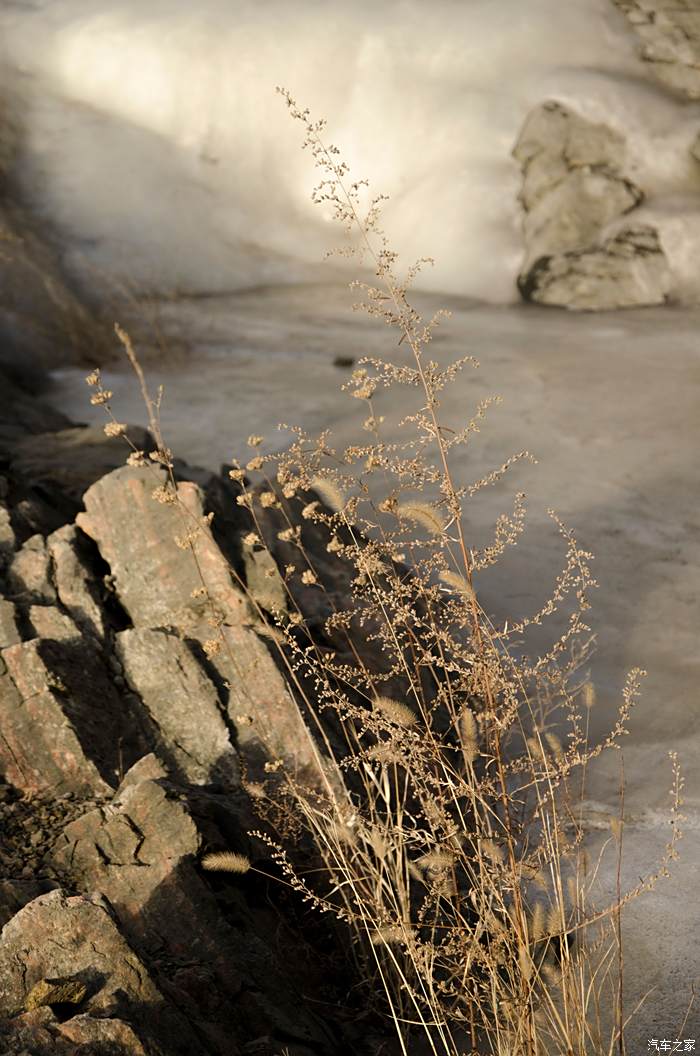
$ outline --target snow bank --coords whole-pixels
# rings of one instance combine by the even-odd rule
[[[329,118],[329,133],[343,150],[356,176],[370,176],[373,188],[392,196],[384,217],[394,245],[407,260],[430,253],[438,265],[422,279],[425,286],[500,303],[518,299],[514,281],[522,256],[518,194],[521,173],[509,155],[528,111],[544,99],[556,98],[592,120],[605,121],[628,136],[631,174],[650,197],[649,208],[662,222],[668,208],[675,255],[693,268],[679,216],[679,199],[693,211],[700,182],[688,150],[700,125],[698,106],[681,106],[648,80],[627,23],[608,0],[403,0],[354,0],[350,5],[320,0],[198,0],[54,0],[42,3],[6,3],[0,14],[0,45],[6,93],[24,126],[21,171],[25,190],[65,235],[69,264],[112,279],[163,290],[222,291],[262,283],[308,279],[335,235],[308,198],[315,179],[308,154],[299,150],[301,128],[289,119],[274,85],[285,84],[302,104]]]

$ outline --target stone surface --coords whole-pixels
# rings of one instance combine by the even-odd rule
[[[78,1007],[80,1014],[126,1021],[153,1056],[188,1056],[202,1053],[202,1048],[183,1017],[166,1003],[143,963],[120,934],[106,902],[99,897],[66,897],[60,890],[39,897],[22,909],[4,928],[0,940],[0,1014],[6,1017],[21,1016],[33,987],[42,980],[59,978],[84,983],[87,997]],[[47,1008],[40,1008],[24,1024],[43,1024],[50,1041],[52,1021]]]
[[[16,610],[15,604],[0,597],[0,650],[4,649],[5,647],[19,643],[21,639],[17,629]]]
[[[0,574],[11,560],[15,549],[15,537],[11,522],[9,511],[4,503],[0,501]]]
[[[695,0],[612,0],[616,7],[624,13],[640,39],[640,55],[650,72],[668,88],[687,99],[700,100],[700,8]]]
[[[334,770],[318,747],[286,682],[272,658],[268,645],[249,627],[226,626],[222,628],[224,647],[209,661],[222,683],[228,714],[236,729],[239,748],[248,776],[257,781],[265,776],[265,764],[269,761],[283,760],[286,770],[297,779],[327,789],[327,782],[335,780]]]
[[[0,1046],[4,1056],[76,1056],[75,1047],[57,1035],[58,1020],[49,1008],[42,1008],[0,1021]]]
[[[28,618],[36,638],[63,639],[80,638],[80,630],[70,617],[56,608],[48,605],[33,605],[29,607]]]
[[[305,585],[297,574],[287,582],[289,607],[299,612],[316,640],[334,651],[337,660],[355,666],[355,654],[361,655],[368,671],[385,676],[391,664],[381,641],[377,641],[378,626],[373,620],[360,619],[356,611],[352,583],[357,574],[353,564],[328,551],[327,546],[331,537],[327,526],[302,516],[304,506],[318,497],[314,491],[284,501],[284,510],[262,506],[255,500],[255,519],[267,547],[280,568],[299,563],[299,550],[296,544],[280,540],[279,534],[290,522],[300,527],[302,548],[311,558],[320,585]],[[349,613],[352,617],[348,628],[329,631],[325,622],[334,613]],[[405,682],[397,679],[384,682],[385,692],[398,694],[400,699],[406,692]],[[337,533],[346,543],[351,539],[341,530]],[[428,695],[430,690],[427,680],[424,689]]]
[[[607,126],[590,122],[559,103],[548,101],[531,111],[512,153],[523,169],[523,184],[520,198],[524,211],[523,230],[527,249],[517,283],[524,300],[576,309],[606,309],[663,303],[671,289],[671,274],[655,228],[640,224],[620,225],[620,218],[634,210],[643,200],[642,191],[625,174],[626,152],[623,136]]]
[[[1,654],[7,669],[0,677],[0,702],[1,716],[0,759],[8,781],[29,794],[51,789],[57,792],[87,792],[103,794],[116,785],[118,773],[146,751],[141,717],[130,708],[115,689],[97,650],[89,641],[74,640],[57,642],[39,639],[6,648]]]
[[[108,438],[101,426],[87,426],[63,429],[46,434],[31,435],[17,441],[13,447],[11,470],[46,491],[58,493],[79,504],[84,493],[92,484],[111,471],[124,464],[131,449],[124,437]],[[149,451],[154,447],[147,430],[133,425],[127,428],[127,437],[137,449]]]
[[[95,1018],[88,1015],[80,1015],[72,1018],[66,1022],[57,1024],[58,1035],[79,1046],[78,1053],[96,1052],[117,1056],[150,1056],[141,1041],[131,1026],[122,1020]]]
[[[531,269],[522,287],[525,298],[541,304],[583,310],[606,310],[664,303],[672,288],[672,278],[656,232],[651,226],[639,225],[621,229],[616,235],[604,240],[599,247],[541,257]]]
[[[79,525],[97,544],[103,558],[110,565],[118,598],[137,628],[175,628],[178,633],[201,645],[210,640],[221,646],[208,663],[200,656],[221,693],[249,774],[259,777],[267,760],[282,758],[308,780],[325,784],[326,777],[318,770],[320,758],[296,702],[268,648],[250,624],[255,617],[243,592],[232,580],[228,560],[212,537],[200,534],[196,541],[196,563],[190,550],[178,548],[173,537],[184,534],[190,523],[199,523],[204,513],[204,496],[199,486],[187,480],[178,484],[178,494],[183,508],[153,500],[153,488],[164,479],[162,471],[124,467],[103,478],[85,494],[86,513],[78,518]],[[200,597],[203,578],[222,624],[218,635],[210,622],[211,607]],[[115,507],[124,512],[118,519],[112,515]]]
[[[51,561],[43,536],[38,534],[31,537],[14,555],[10,563],[7,575],[7,587],[14,599],[27,603],[33,602],[49,604],[56,602],[56,593],[51,578]]]
[[[120,601],[136,627],[178,627],[189,634],[206,633],[208,610],[201,597],[193,597],[193,593],[201,591],[202,581],[189,548],[180,549],[174,539],[182,537],[195,525],[199,524],[204,513],[201,488],[190,482],[179,483],[178,494],[183,506],[158,503],[152,496],[155,489],[163,485],[165,474],[158,466],[139,468],[125,466],[102,478],[87,491],[84,498],[86,512],[77,518],[78,526],[96,542],[103,558],[110,566]],[[198,562],[211,596],[229,623],[247,619],[248,607],[242,592],[233,584],[226,562],[217,546],[201,533],[195,543]],[[114,508],[120,509],[120,518],[113,517]]]
[[[108,627],[100,596],[99,585],[89,550],[93,546],[75,525],[67,525],[48,536],[47,547],[53,563],[53,580],[62,606],[69,614],[83,633],[102,640]]]
[[[230,1045],[240,1044],[266,1031],[329,1052],[323,1029],[308,1008],[302,1006],[295,995],[302,949],[285,949],[284,956],[271,944],[266,913],[249,907],[238,877],[226,890],[233,926],[224,919],[208,877],[196,862],[203,851],[226,846],[249,850],[230,796],[186,792],[169,782],[127,777],[112,804],[88,813],[67,827],[53,852],[57,868],[67,870],[84,889],[97,889],[107,897],[128,940],[137,948],[170,964],[166,995],[177,1002],[217,1052],[228,1053]]]
[[[172,771],[197,785],[214,781],[236,785],[240,782],[240,768],[237,754],[232,744],[217,690],[193,655],[187,644],[175,635],[160,631],[139,628],[124,631],[118,635],[116,648],[128,683],[138,695],[156,725]]]
[[[34,878],[6,879],[0,880],[0,929],[18,912],[28,903],[47,891],[46,883]]]
[[[26,903],[57,886],[55,873],[46,856],[66,824],[95,806],[100,799],[94,796],[84,797],[71,794],[24,796],[6,783],[0,783],[0,875],[5,878],[0,882],[0,927]]]

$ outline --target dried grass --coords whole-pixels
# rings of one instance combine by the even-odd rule
[[[629,901],[651,888],[677,854],[682,780],[673,757],[672,837],[657,871],[609,903],[597,906],[576,809],[590,760],[620,742],[644,672],[630,672],[610,735],[591,746],[580,713],[595,703],[594,685],[579,674],[589,655],[590,556],[553,513],[566,553],[551,599],[532,617],[495,625],[478,602],[473,572],[484,572],[518,539],[524,520],[523,496],[517,495],[513,514],[499,517],[491,547],[473,549],[463,514],[464,501],[500,480],[527,452],[520,453],[468,487],[454,481],[454,449],[470,442],[491,401],[480,402],[470,423],[447,426],[438,416],[440,393],[470,359],[444,366],[426,358],[426,349],[445,312],[425,321],[408,300],[410,286],[427,260],[418,261],[399,277],[398,260],[379,224],[383,195],[369,196],[366,180],[353,180],[336,147],[324,141],[324,125],[281,92],[323,177],[312,197],[330,208],[356,242],[342,250],[371,265],[376,282],[355,282],[364,299],[356,306],[398,331],[398,346],[390,359],[363,359],[346,387],[361,405],[366,439],[340,453],[297,427],[285,452],[246,462],[262,479],[253,487],[236,463],[240,511],[260,545],[294,547],[296,557],[281,568],[290,613],[274,621],[257,605],[257,611],[327,754],[333,757],[345,786],[307,787],[275,762],[276,785],[250,793],[269,823],[272,799],[276,801],[275,823],[254,832],[291,886],[318,910],[332,913],[346,937],[369,996],[393,1022],[404,1054],[421,1034],[433,1053],[451,1056],[474,1050],[501,1056],[607,1053],[624,1046],[620,912]],[[374,394],[394,385],[409,385],[417,394],[412,437],[399,445],[385,440]],[[353,570],[347,607],[337,608],[307,546],[310,530],[328,532],[327,557]],[[319,646],[307,621],[300,583],[324,593],[331,612],[323,633],[344,648],[344,657]],[[521,647],[523,636],[558,611],[567,614],[565,626],[546,652],[529,659]],[[160,433],[157,402],[144,393],[163,464],[171,477],[160,501],[176,501],[171,458]],[[307,873],[293,852],[300,828],[311,838],[317,858]],[[243,870],[249,863],[238,854],[207,855],[204,867]],[[333,751],[323,724],[330,720],[345,742]],[[110,396],[93,374],[91,382],[112,420]],[[196,525],[197,533],[182,536],[196,558],[197,534],[209,525]],[[372,666],[362,647],[380,652],[383,663]],[[623,826],[616,823],[613,842],[621,855]],[[264,518],[278,517],[271,543]],[[565,716],[554,732],[551,715]]]

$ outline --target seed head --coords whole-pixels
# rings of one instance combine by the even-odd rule
[[[459,721],[459,731],[462,747],[463,756],[467,764],[472,763],[479,753],[477,729],[476,721],[471,708],[465,707],[460,716]]]
[[[417,720],[417,716],[413,710],[405,704],[395,701],[390,698],[383,696],[378,696],[373,700],[374,708],[380,711],[387,718],[398,725],[406,727],[412,726]]]
[[[249,860],[245,855],[233,852],[218,852],[208,854],[203,857],[201,861],[203,868],[210,871],[222,871],[243,874],[250,870],[251,864]]]
[[[411,929],[398,926],[389,926],[379,929],[371,935],[371,943],[375,946],[404,943],[411,938],[412,934]]]
[[[408,519],[420,525],[435,536],[441,536],[445,527],[442,517],[432,506],[424,503],[405,503],[396,506],[394,513],[401,519]]]
[[[327,506],[336,512],[342,509],[345,505],[345,497],[339,486],[332,480],[326,477],[320,477],[318,476],[313,479],[311,486],[316,493]]]
[[[475,593],[472,587],[466,578],[453,571],[447,570],[440,573],[440,580],[453,588],[458,593],[462,595],[465,599],[470,601],[475,598]]]
[[[127,428],[126,424],[113,421],[108,421],[104,427],[104,432],[106,436],[110,438],[119,437],[125,435]]]

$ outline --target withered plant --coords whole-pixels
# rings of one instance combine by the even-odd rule
[[[466,424],[441,420],[441,393],[475,362],[468,355],[446,366],[427,356],[433,332],[449,313],[441,311],[426,321],[408,299],[425,258],[403,272],[380,224],[383,195],[370,196],[366,180],[353,180],[337,147],[324,141],[324,121],[315,121],[279,88],[322,176],[312,199],[330,210],[352,238],[341,250],[371,267],[374,280],[353,282],[362,299],[355,307],[384,322],[397,337],[386,358],[364,357],[345,387],[362,412],[363,432],[352,446],[336,451],[329,432],[314,438],[297,426],[282,454],[261,454],[261,437],[250,437],[251,453],[230,469],[243,518],[242,545],[274,558],[267,570],[282,586],[276,603],[231,569],[249,599],[259,630],[277,652],[318,746],[321,780],[309,782],[278,760],[269,760],[270,782],[249,781],[249,791],[267,824],[255,833],[304,899],[338,919],[370,997],[393,1020],[403,1054],[421,1051],[450,1056],[477,1050],[502,1056],[606,1053],[624,1049],[625,1024],[635,1008],[623,1008],[621,909],[658,880],[677,853],[682,781],[673,756],[672,837],[658,870],[632,890],[596,905],[592,891],[599,865],[589,866],[579,814],[587,767],[602,751],[618,747],[639,691],[642,670],[629,673],[611,733],[600,744],[589,744],[587,715],[596,694],[584,672],[592,638],[584,619],[593,587],[589,555],[553,512],[566,555],[551,598],[531,616],[497,624],[481,605],[477,582],[518,540],[526,520],[523,494],[497,519],[490,544],[477,548],[466,526],[465,506],[530,455],[523,450],[475,482],[463,483],[454,474],[455,455],[473,442],[492,401],[481,401]],[[166,483],[159,486],[159,501],[178,503],[172,459],[160,433],[157,402],[150,398],[127,337],[120,334],[142,383]],[[415,408],[400,422],[400,440],[386,438],[377,393],[404,387],[415,395]],[[557,612],[567,618],[546,652],[528,655],[528,634]],[[182,544],[196,555],[199,535],[213,531],[210,523],[189,523],[184,509]],[[249,863],[236,854],[212,857],[205,866],[241,872]],[[621,859],[624,819],[613,818],[609,843]],[[209,652],[228,647],[215,614]],[[311,869],[297,853],[300,836],[315,849]],[[97,375],[94,401],[111,405]],[[124,431],[113,417],[106,429]]]

